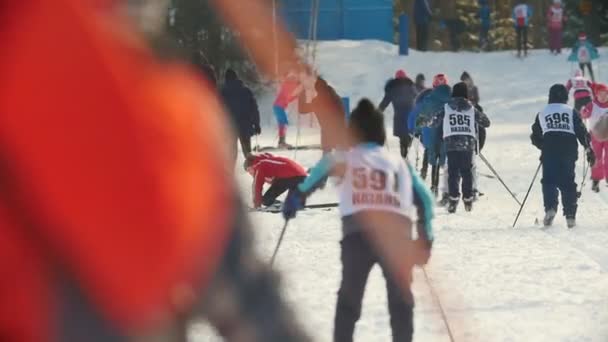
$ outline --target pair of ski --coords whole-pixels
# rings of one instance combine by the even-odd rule
[[[254,147],[254,151],[257,152],[279,151],[284,150],[308,150],[321,149],[321,145],[317,144],[314,144],[310,145],[304,145],[294,146],[290,145],[286,147],[268,146],[258,146]]]
[[[278,213],[282,212],[281,211],[282,203],[278,203],[267,207],[259,208],[250,208],[249,211],[252,212],[276,213]],[[316,209],[320,209],[329,210],[332,208],[336,208],[340,204],[336,203],[324,203],[322,204],[312,204],[304,206],[303,210]]]

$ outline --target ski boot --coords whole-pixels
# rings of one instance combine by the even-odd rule
[[[289,149],[293,148],[293,146],[289,144],[286,143],[285,138],[286,137],[281,137],[279,138],[278,147],[280,149]]]
[[[456,212],[458,204],[459,201],[457,200],[450,199],[449,202],[448,207],[447,209],[448,213],[452,214]]]
[[[599,193],[600,189],[599,185],[599,181],[597,180],[593,180],[592,183],[592,188],[591,188],[593,192],[598,193]]]
[[[427,176],[428,168],[422,168],[420,172],[420,175],[423,180],[426,180]]]
[[[575,227],[576,225],[576,219],[573,217],[566,217],[567,225],[568,228],[571,229]]]
[[[449,194],[447,193],[443,193],[442,196],[441,200],[438,203],[439,206],[444,207],[448,205],[449,201]]]
[[[430,190],[431,190],[431,191],[437,199],[438,195],[438,188],[433,186],[432,186]]]
[[[463,199],[465,211],[467,212],[471,212],[473,208],[473,205],[474,199],[472,198],[468,199]]]
[[[553,209],[549,209],[548,211],[547,209],[545,216],[543,220],[543,223],[545,227],[549,227],[552,226],[554,220],[557,213],[557,211]]]

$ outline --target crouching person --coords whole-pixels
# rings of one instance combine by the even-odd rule
[[[307,196],[330,174],[341,178],[339,189],[340,195],[339,208],[342,219],[343,238],[341,246],[342,278],[337,301],[334,330],[334,342],[352,341],[356,322],[360,317],[362,300],[369,272],[376,263],[380,266],[386,279],[393,340],[397,342],[412,342],[414,298],[410,288],[412,280],[412,269],[415,264],[423,265],[428,261],[433,240],[431,223],[433,216],[433,197],[416,173],[403,159],[392,155],[384,147],[386,136],[382,115],[369,100],[362,100],[351,114],[349,125],[354,137],[354,145],[348,151],[324,156],[305,180],[289,193],[283,207],[283,213],[286,220],[295,217],[297,210],[303,207]],[[411,214],[414,208],[418,209],[417,221],[418,240],[412,238],[413,219]]]

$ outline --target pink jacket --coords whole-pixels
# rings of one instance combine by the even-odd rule
[[[595,84],[592,82],[582,77],[574,77],[576,78],[569,79],[567,83],[566,82],[566,87],[569,93],[574,88],[574,98],[578,100],[579,99],[587,97],[592,97],[592,90]]]
[[[277,96],[275,100],[274,105],[280,107],[284,109],[293,101],[297,98],[299,94],[298,94],[297,90],[300,85],[296,78],[287,78],[281,85]]]

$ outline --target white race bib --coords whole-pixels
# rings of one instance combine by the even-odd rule
[[[578,55],[577,55],[579,63],[586,63],[590,62],[590,53],[587,47],[585,46],[580,46],[578,50]]]
[[[597,127],[595,127],[599,122],[599,121],[608,117],[608,108],[603,108],[594,103],[590,118],[589,119],[589,129],[593,130]]]
[[[475,113],[475,109],[471,107],[468,111],[460,112],[452,109],[447,103],[444,107],[445,111],[443,126],[443,136],[444,138],[452,136],[463,135],[476,137]]]
[[[564,104],[548,104],[543,111],[538,114],[539,123],[544,134],[551,132],[563,132],[573,134],[575,134],[574,127],[574,109]]]
[[[413,190],[412,177],[406,164],[401,158],[391,155],[383,148],[379,146],[358,146],[347,152],[344,157],[346,166],[345,173],[339,188],[340,195],[339,208],[342,216],[348,216],[364,210],[385,211],[399,214],[410,217],[413,206]]]
[[[552,7],[551,9],[552,19],[553,22],[561,22],[563,19],[563,9],[561,8],[556,8]]]
[[[527,5],[525,4],[520,4],[515,7],[515,10],[514,8],[516,18],[522,19],[527,17]]]

